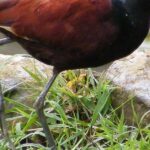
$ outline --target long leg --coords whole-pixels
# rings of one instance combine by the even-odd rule
[[[53,136],[50,131],[46,121],[46,118],[44,114],[44,110],[43,112],[45,98],[49,90],[56,78],[58,74],[58,73],[54,68],[53,73],[53,75],[49,81],[46,85],[44,89],[39,96],[36,101],[34,105],[36,109],[37,113],[39,117],[39,119],[41,123],[46,136],[46,138],[48,142],[48,144],[51,149],[52,150],[56,150],[56,146]]]
[[[9,137],[8,130],[5,118],[4,111],[5,110],[4,107],[4,103],[2,91],[1,86],[0,84],[0,125],[2,130],[2,134],[4,138],[8,141],[10,149],[15,150],[15,146],[14,145]]]

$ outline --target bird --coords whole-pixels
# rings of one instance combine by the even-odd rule
[[[36,59],[46,64],[54,66],[53,75],[35,102],[35,107],[44,131],[49,146],[53,150],[57,149],[57,145],[50,131],[43,111],[45,96],[59,73],[65,70],[100,66],[124,57],[130,54],[139,47],[147,35],[149,30],[150,12],[150,0],[31,0],[0,0],[0,32],[4,33],[8,37],[8,41],[10,42],[9,38],[19,43],[30,54]]]

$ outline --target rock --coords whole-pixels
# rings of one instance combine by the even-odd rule
[[[0,54],[0,81],[2,85],[3,92],[6,93],[12,91],[13,93],[11,98],[15,100],[23,101],[24,104],[32,105],[33,102],[29,101],[31,100],[26,97],[32,94],[29,94],[30,90],[25,90],[25,85],[30,84],[36,84],[35,80],[31,77],[31,75],[25,70],[27,69],[35,73],[42,75],[43,78],[48,78],[51,76],[52,72],[52,67],[44,64],[34,59],[30,56],[25,54],[17,55],[4,55]],[[18,94],[15,94],[16,93]]]
[[[144,125],[148,125],[150,122],[150,113],[147,112],[150,110],[150,51],[141,49],[143,50],[138,50],[133,53],[129,56],[125,58],[115,61],[109,68],[106,73],[107,77],[113,84],[117,85],[118,88],[114,91],[113,96],[113,104],[115,108],[119,107],[119,106],[123,105],[122,109],[125,113],[125,118],[128,124],[136,123],[137,119],[140,120],[142,117],[141,123]],[[134,110],[137,115],[135,118]],[[145,113],[145,117],[143,116]]]

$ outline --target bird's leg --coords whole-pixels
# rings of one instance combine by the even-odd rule
[[[4,106],[3,94],[2,93],[1,84],[0,86],[0,124],[2,131],[2,136],[7,140],[9,144],[9,148],[12,150],[15,150],[15,147],[13,143],[9,137],[8,130],[5,118],[4,111],[5,111]]]
[[[46,136],[46,138],[48,142],[48,144],[51,149],[52,150],[56,150],[56,145],[52,134],[51,133],[51,132],[46,121],[46,118],[44,114],[44,110],[43,112],[45,98],[49,90],[56,78],[58,74],[58,73],[54,68],[53,73],[53,75],[49,81],[46,85],[44,89],[39,96],[36,101],[34,105],[36,109],[38,116],[43,128],[44,132]]]
[[[10,38],[8,37],[7,37],[0,39],[0,45],[8,44],[9,43],[14,41]]]

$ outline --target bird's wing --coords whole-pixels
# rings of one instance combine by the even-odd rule
[[[59,49],[82,49],[88,51],[94,49],[98,46],[107,44],[110,39],[115,41],[117,29],[112,19],[112,5],[110,0],[31,0],[2,0],[0,3],[0,25],[9,27],[13,33],[21,37],[26,37],[30,39],[37,40],[50,45]],[[99,43],[102,42],[102,44]]]

